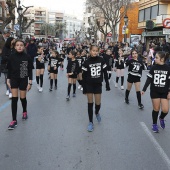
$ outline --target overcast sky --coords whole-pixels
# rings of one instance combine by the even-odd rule
[[[50,10],[57,10],[64,11],[68,14],[73,14],[77,16],[78,18],[82,18],[83,12],[83,3],[84,5],[85,0],[21,0],[21,3],[26,6],[32,5],[35,6],[39,6],[46,7]]]

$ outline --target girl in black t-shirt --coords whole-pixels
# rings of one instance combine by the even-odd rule
[[[170,68],[169,66],[165,64],[166,60],[169,58],[169,54],[161,51],[156,53],[155,62],[156,63],[151,69],[147,76],[148,77],[141,93],[143,95],[150,83],[150,96],[152,100],[153,109],[152,114],[153,123],[152,128],[153,132],[157,133],[158,132],[159,132],[157,124],[157,121],[160,109],[161,107],[161,114],[159,117],[160,125],[163,130],[165,127],[164,119],[165,117],[168,113],[169,109],[170,89]]]
[[[66,98],[68,101],[70,98],[70,94],[72,84],[73,86],[73,97],[76,97],[76,82],[78,73],[79,65],[78,61],[76,59],[76,52],[72,51],[70,51],[68,56],[69,58],[67,68],[68,85],[68,94]]]
[[[95,98],[95,111],[96,117],[99,123],[101,121],[101,117],[99,113],[101,105],[101,96],[102,90],[103,74],[105,79],[106,85],[106,90],[109,91],[110,89],[109,80],[108,82],[107,66],[103,58],[102,58],[98,56],[99,52],[99,48],[97,46],[93,45],[90,48],[90,56],[84,63],[82,67],[83,73],[83,93],[86,94],[87,94],[88,103],[88,107],[89,123],[87,130],[90,132],[92,132],[94,128],[93,121],[93,98]]]
[[[45,68],[44,52],[43,51],[44,48],[40,46],[38,48],[37,54],[35,58],[36,58],[36,77],[37,87],[40,93],[41,92],[43,91],[43,79]],[[40,81],[40,86],[39,83],[39,79]]]

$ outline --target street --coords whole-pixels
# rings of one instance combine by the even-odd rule
[[[67,89],[67,80],[65,72],[59,70],[58,79],[58,87],[57,91],[49,92],[49,82],[47,71],[45,72],[43,92],[39,93],[34,80],[32,89],[28,94],[28,121],[22,121],[22,109],[20,101],[18,99],[18,126],[12,132],[7,129],[12,117],[11,114],[10,101],[5,94],[6,91],[3,74],[0,79],[0,166],[0,170],[75,170],[141,170],[165,170],[170,169],[170,116],[166,116],[166,130],[158,129],[161,131],[157,134],[154,134],[151,129],[152,121],[151,117],[152,107],[151,100],[149,94],[149,88],[144,96],[142,96],[142,102],[145,108],[139,111],[134,86],[129,96],[130,102],[129,106],[124,103],[124,96],[125,90],[120,90],[120,83],[118,88],[114,88],[115,73],[112,74],[112,80],[110,84],[111,91],[106,92],[104,82],[103,89],[101,109],[102,122],[98,124],[94,115],[94,131],[91,133],[87,132],[88,119],[87,106],[87,100],[80,90],[77,90],[77,94],[76,98],[71,98],[69,102],[66,101]],[[147,71],[143,71],[141,89],[146,79]],[[125,81],[127,78],[127,69],[125,75]],[[35,80],[35,69],[34,71],[34,78]],[[125,87],[126,89],[126,80]]]

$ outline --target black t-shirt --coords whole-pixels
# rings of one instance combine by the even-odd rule
[[[107,66],[103,58],[96,56],[98,57],[89,57],[84,63],[82,67],[82,70],[86,72],[86,80],[85,80],[87,84],[98,84],[102,83],[103,79],[103,70],[107,68]]]
[[[81,68],[84,61],[82,57],[76,57],[76,61],[77,60],[79,64],[79,68]]]
[[[112,56],[113,55],[110,55],[104,54],[103,57],[107,65],[107,67],[112,67],[113,69],[114,60]]]
[[[55,57],[50,57],[49,60],[48,66],[49,65],[51,70],[54,70],[54,67],[57,67],[57,70],[61,63],[61,58]]]
[[[71,73],[76,74],[78,73],[79,65],[78,61],[76,60],[72,61],[71,58],[69,61],[68,59],[67,72],[67,73]]]
[[[168,65],[164,64],[165,65],[159,65],[157,64],[153,66],[152,65],[151,69],[147,75],[150,79],[151,77],[151,84],[150,89],[151,91],[155,91],[161,93],[166,93],[169,91],[170,71],[170,67]]]
[[[132,59],[130,60],[128,60],[125,62],[126,66],[129,66],[128,70],[128,74],[135,76],[141,77],[142,75],[142,70],[146,70],[146,68],[145,64],[140,61]]]
[[[115,63],[115,67],[118,69],[124,69],[124,59],[123,58],[121,59],[116,59]]]
[[[36,57],[36,67],[39,66],[45,66],[44,61],[45,63],[44,59],[44,56],[40,55],[42,54],[37,53],[35,59]],[[41,57],[40,60],[39,62],[39,57]]]

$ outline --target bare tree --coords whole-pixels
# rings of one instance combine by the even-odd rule
[[[4,29],[7,25],[11,23],[11,21],[14,21],[15,19],[15,14],[14,10],[16,7],[16,3],[13,3],[9,0],[7,0],[6,5],[7,3],[7,7],[6,8],[2,8],[2,17],[0,17],[0,19],[3,23],[2,24],[2,28],[1,26],[2,30],[4,30]],[[9,14],[7,17],[5,14],[5,10],[8,10]]]
[[[55,34],[55,28],[53,24],[45,23],[43,24],[42,24],[40,28],[40,32],[43,34],[45,34],[46,38],[49,34],[50,35],[54,36]]]
[[[91,6],[95,9],[96,9],[101,12],[106,21],[107,21],[108,25],[109,26],[112,33],[112,37],[115,42],[116,40],[116,28],[121,19],[124,17],[130,5],[130,1],[132,0],[91,0],[93,1],[88,0],[87,4]],[[124,9],[120,14],[120,10],[123,8]]]

